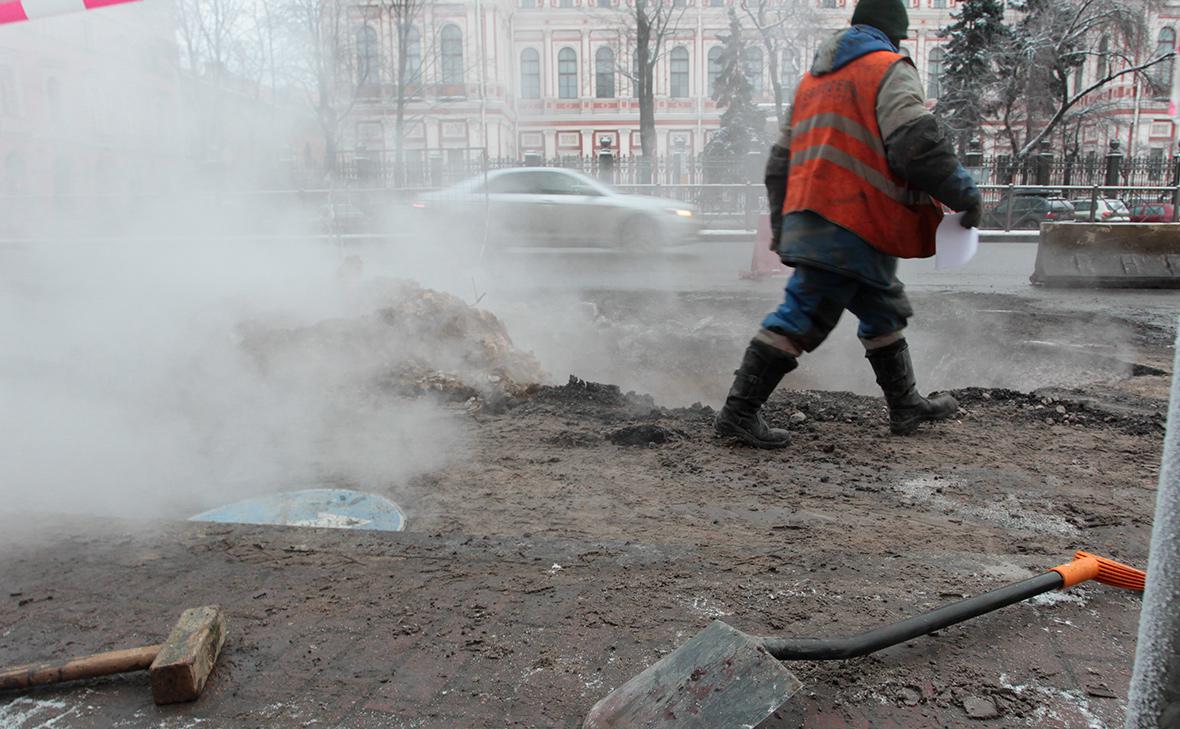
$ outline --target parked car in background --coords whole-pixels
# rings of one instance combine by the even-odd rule
[[[1129,222],[1131,218],[1130,210],[1122,200],[1108,198],[1098,198],[1094,200],[1090,198],[1081,198],[1070,201],[1074,208],[1075,220],[1087,222]],[[1091,205],[1095,202],[1093,215],[1091,215]]]
[[[1175,220],[1175,209],[1171,203],[1155,202],[1157,203],[1140,203],[1133,206],[1130,212],[1130,222],[1149,223],[1172,222]]]
[[[1029,188],[1014,191],[1011,195],[1005,193],[998,202],[985,212],[984,227],[995,229],[1037,229],[1042,222],[1073,221],[1075,215],[1073,205],[1053,189]]]
[[[559,168],[526,167],[493,171],[446,189],[428,193],[415,198],[412,206],[434,231],[466,236],[487,234],[488,241],[500,245],[599,246],[644,250],[696,240],[701,226],[700,216],[694,206],[681,201],[638,195],[623,194],[580,172]]]

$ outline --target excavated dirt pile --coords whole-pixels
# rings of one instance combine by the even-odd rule
[[[455,296],[424,288],[406,280],[381,282],[378,308],[370,314],[349,318],[332,319],[301,327],[280,327],[256,322],[242,328],[243,347],[265,373],[281,376],[314,377],[326,382],[341,382],[350,387],[369,387],[404,398],[435,393],[447,400],[483,407],[527,394],[544,376],[537,358],[516,348],[502,322],[490,312],[471,306]]]

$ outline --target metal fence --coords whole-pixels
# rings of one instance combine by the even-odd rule
[[[1166,157],[1160,154],[1143,157],[1125,157],[1116,148],[1106,155],[1090,154],[1058,155],[1048,152],[1017,161],[1007,156],[985,157],[969,154],[964,157],[964,164],[972,173],[978,183],[1003,185],[1076,186],[1136,187],[1173,186],[1180,184],[1180,156]]]

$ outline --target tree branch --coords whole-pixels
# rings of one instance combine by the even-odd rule
[[[1139,73],[1164,61],[1174,59],[1177,54],[1173,52],[1159,57],[1151,61],[1121,70],[1095,82],[1064,102],[1054,115],[1037,134],[1028,139],[1017,155],[1018,160],[1026,158],[1052,130],[1072,107],[1086,96],[1100,89],[1107,84],[1128,74]]]

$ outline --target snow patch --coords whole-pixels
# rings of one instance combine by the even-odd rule
[[[1053,687],[1031,686],[1024,684],[1015,685],[1010,682],[1008,675],[1002,673],[999,678],[1000,685],[1004,688],[1013,691],[1017,696],[1032,695],[1042,702],[1033,713],[1031,726],[1041,726],[1047,719],[1064,726],[1070,726],[1070,720],[1076,717],[1062,715],[1055,706],[1070,706],[1085,723],[1086,729],[1111,729],[1106,723],[1092,712],[1087,696],[1082,691],[1058,689]]]
[[[895,490],[910,500],[930,505],[934,510],[950,512],[960,516],[1013,529],[1070,536],[1076,536],[1079,530],[1063,518],[1056,515],[1032,512],[1012,494],[1008,494],[1003,503],[984,505],[975,505],[945,496],[942,492],[947,486],[964,487],[963,482],[936,476],[919,476],[895,484]]]
[[[718,604],[712,602],[706,597],[699,596],[693,598],[689,606],[692,611],[704,616],[715,619],[733,615],[733,611],[728,611]]]
[[[1085,596],[1077,592],[1057,591],[1039,594],[1025,602],[1035,606],[1054,606],[1062,604],[1087,605],[1088,601]]]

